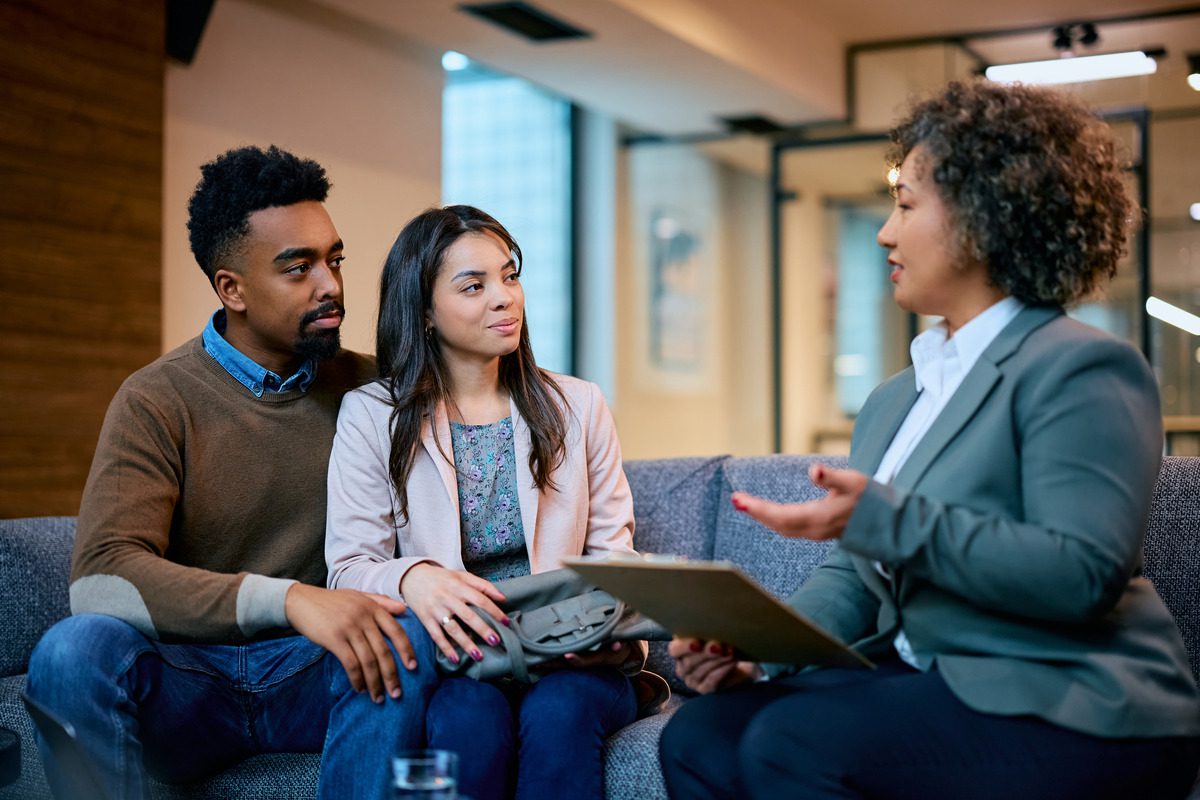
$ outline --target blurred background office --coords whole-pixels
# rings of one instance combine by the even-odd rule
[[[929,321],[907,316],[891,304],[885,255],[873,239],[889,208],[885,130],[910,96],[990,68],[1044,61],[1076,73],[1067,85],[1112,122],[1130,161],[1129,182],[1146,214],[1112,289],[1072,313],[1141,347],[1159,376],[1170,453],[1200,454],[1200,7],[1166,0],[804,0],[541,0],[485,3],[456,0],[4,0],[0,19],[0,517],[75,513],[106,403],[128,373],[197,334],[218,303],[188,250],[185,206],[202,164],[232,146],[274,143],[322,162],[335,184],[327,207],[347,244],[345,345],[371,351],[380,262],[401,224],[424,207],[449,202],[475,203],[505,222],[526,251],[527,315],[542,365],[599,382],[614,409],[626,458],[846,450],[853,417],[873,385],[908,363],[908,340]]]

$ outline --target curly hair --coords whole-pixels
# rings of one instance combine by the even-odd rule
[[[273,145],[266,150],[252,146],[229,150],[201,168],[202,177],[190,199],[188,226],[191,250],[198,264],[213,283],[219,262],[228,256],[249,231],[249,217],[253,212],[272,207],[285,206],[304,201],[324,202],[331,187],[323,167],[314,161],[300,158]]]
[[[1109,127],[1073,98],[1052,90],[1020,85],[1000,85],[982,80],[953,83],[936,95],[917,104],[891,132],[892,146],[888,159],[898,165],[918,145],[928,160],[926,166],[948,207],[961,252],[986,266],[992,284],[1027,304],[1065,306],[1081,300],[1113,276],[1124,251],[1135,208],[1123,178],[1124,165]]]

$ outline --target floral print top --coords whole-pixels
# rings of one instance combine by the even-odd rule
[[[518,498],[516,462],[512,417],[488,425],[472,425],[450,422],[451,438],[457,475],[464,564],[469,572],[489,580],[498,580],[531,574]]]

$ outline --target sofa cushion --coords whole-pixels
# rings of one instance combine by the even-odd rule
[[[175,785],[154,782],[151,788],[151,796],[157,800],[223,800],[241,797],[259,800],[302,800],[315,797],[320,768],[319,754],[303,754],[285,753],[254,756],[225,771],[206,780],[193,783]]]
[[[673,698],[667,709],[655,715],[635,722],[609,737],[605,744],[603,756],[606,800],[666,800],[667,795],[661,772],[658,750],[658,745],[662,730],[681,704],[678,698]]]
[[[0,596],[0,677],[24,673],[33,648],[44,632],[56,622],[69,614],[68,589],[69,563],[74,540],[75,517],[43,517],[35,518],[0,520],[0,584],[4,589]]]
[[[728,457],[721,456],[712,458],[695,457],[654,460],[637,460],[626,462],[625,471],[632,490],[636,520],[634,542],[638,552],[681,555],[693,559],[710,559],[712,555],[714,523],[721,481],[720,468]],[[674,677],[674,661],[667,655],[665,642],[652,642],[646,668],[665,677],[676,693],[686,688]]]
[[[21,772],[16,782],[0,789],[0,800],[52,800],[45,779],[42,764],[33,739],[33,724],[20,698],[26,682],[24,674],[0,678],[0,726],[16,732],[21,740]]]
[[[777,502],[801,502],[816,499],[825,493],[809,482],[808,467],[817,462],[836,468],[844,467],[847,461],[842,457],[776,455],[772,456],[729,459],[722,467],[723,479],[713,549],[713,559],[732,561],[743,568],[769,591],[782,598],[791,594],[827,556],[831,544],[787,539],[771,531],[732,507],[729,498],[733,491],[742,491]]]
[[[719,470],[727,455],[710,458],[680,458],[626,462],[625,471],[633,494],[635,518],[634,545],[639,552],[683,555],[695,559],[711,559],[713,525],[719,490]]]
[[[1200,568],[1200,481],[1200,458],[1168,457],[1163,460],[1149,516],[1144,547],[1144,573],[1153,583],[1179,627],[1188,652],[1193,675],[1200,682]]]

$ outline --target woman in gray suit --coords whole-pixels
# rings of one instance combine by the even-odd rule
[[[671,797],[836,798],[1182,798],[1192,784],[1200,757],[1200,704],[1179,632],[1140,568],[1143,531],[1163,446],[1156,378],[1134,347],[1064,316],[1062,308],[1090,295],[1115,273],[1134,213],[1110,131],[1081,105],[1049,90],[979,82],[954,85],[914,108],[892,133],[899,173],[893,211],[877,238],[887,252],[896,303],[912,312],[942,319],[912,342],[913,366],[877,387],[856,421],[848,470],[815,467],[810,478],[829,493],[813,503],[784,505],[737,493],[734,506],[785,536],[838,541],[831,557],[790,599],[791,605],[880,665],[872,671],[739,662],[722,643],[678,639],[670,645],[681,678],[706,696],[686,704],[667,727],[660,748]]]

